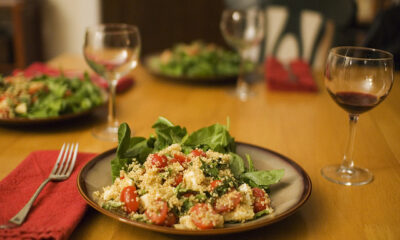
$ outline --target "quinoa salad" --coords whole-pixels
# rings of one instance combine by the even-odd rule
[[[227,223],[246,222],[273,213],[269,191],[269,185],[279,182],[284,173],[282,169],[265,170],[259,171],[254,168],[250,156],[246,156],[247,164],[244,164],[244,160],[234,152],[235,148],[234,139],[230,136],[226,126],[217,124],[201,129],[189,135],[184,128],[174,125],[165,118],[160,117],[153,127],[156,131],[156,136],[151,136],[147,139],[139,137],[130,138],[130,130],[127,124],[122,124],[119,129],[119,143],[116,157],[111,164],[113,179],[113,184],[95,192],[93,197],[101,207],[135,221],[187,230],[201,230],[217,228],[222,228]]]

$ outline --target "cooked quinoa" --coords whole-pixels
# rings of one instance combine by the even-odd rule
[[[106,209],[117,212],[133,220],[182,229],[199,230],[223,227],[226,222],[243,222],[251,220],[261,215],[272,213],[271,201],[268,194],[261,188],[252,187],[242,181],[235,178],[229,167],[232,155],[224,154],[210,150],[204,151],[200,149],[195,149],[188,154],[184,154],[180,144],[173,144],[162,150],[148,155],[146,161],[142,164],[134,159],[125,169],[120,171],[120,175],[112,185],[104,187],[102,191],[95,192],[94,196],[99,205]]]

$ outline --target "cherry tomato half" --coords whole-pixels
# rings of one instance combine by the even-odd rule
[[[183,175],[182,173],[178,173],[175,177],[172,186],[176,187],[177,186],[183,181]]]
[[[184,155],[180,154],[174,154],[174,159],[173,157],[170,161],[170,164],[177,162],[181,164],[180,165],[186,168],[185,163],[187,163],[191,160]]]
[[[168,165],[168,161],[167,157],[163,155],[161,156],[157,154],[153,154],[152,156],[151,163],[157,167],[158,168],[163,168],[167,166]]]
[[[193,149],[191,153],[195,156],[197,156],[206,157],[206,153],[202,152],[204,151],[200,149]]]
[[[240,193],[236,191],[232,191],[232,192],[222,195],[220,199],[218,199],[215,205],[214,209],[219,213],[229,212],[236,208],[237,204],[238,206],[242,199],[242,197]]]
[[[125,206],[128,213],[135,212],[139,209],[139,202],[138,197],[135,186],[126,186],[122,191],[120,197],[120,201],[125,203]]]
[[[174,154],[174,159],[175,159],[181,164],[182,164],[189,161],[189,160],[186,156],[178,154]]]
[[[210,183],[211,189],[211,191],[214,191],[215,188],[222,184],[222,181],[220,180],[215,180]]]
[[[167,202],[166,202],[162,200],[159,200],[154,203],[158,207],[156,211],[146,210],[145,213],[148,218],[155,224],[160,225],[162,225],[166,219],[168,210]]]
[[[167,215],[165,220],[164,223],[165,226],[172,227],[175,223],[176,225],[177,219],[177,218],[175,214],[171,212],[170,211]]]
[[[211,214],[217,214],[213,209],[211,205],[204,203],[197,203],[197,204],[193,206],[190,210],[190,216],[193,223],[200,229],[210,229],[214,228],[215,225],[214,225],[213,221],[204,218],[203,216],[205,216]]]
[[[265,198],[265,192],[263,189],[257,188],[256,187],[252,189],[253,194],[254,198],[254,212],[256,213],[260,211],[265,210],[267,206],[266,207]]]

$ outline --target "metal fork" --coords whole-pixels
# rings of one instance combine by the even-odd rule
[[[74,149],[74,144],[69,144],[64,143],[61,149],[56,162],[50,174],[46,180],[42,183],[28,202],[16,215],[9,220],[7,224],[3,225],[0,225],[0,229],[10,228],[19,226],[23,223],[30,210],[30,209],[33,204],[35,200],[46,184],[50,181],[62,181],[68,179],[72,172],[75,164],[78,151],[78,143],[76,143]]]

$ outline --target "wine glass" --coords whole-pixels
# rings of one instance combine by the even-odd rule
[[[91,68],[97,73],[105,78],[108,83],[108,116],[107,123],[94,128],[92,132],[95,137],[102,140],[111,141],[118,141],[118,131],[119,123],[116,117],[115,100],[116,86],[119,79],[128,73],[137,66],[141,43],[139,29],[135,26],[124,24],[103,24],[86,28],[86,31],[83,50],[86,61]]]
[[[262,40],[264,36],[264,15],[262,11],[257,9],[240,10],[232,9],[227,9],[223,11],[220,23],[220,28],[225,41],[230,45],[237,50],[241,58],[241,61],[239,69],[239,74],[236,88],[234,93],[240,100],[245,101],[252,95],[254,94],[250,88],[250,84],[244,76],[246,69],[247,58],[246,53],[250,49],[258,45]]]
[[[326,64],[325,75],[325,84],[328,92],[335,102],[349,114],[350,129],[343,159],[341,165],[333,165],[322,168],[321,173],[326,179],[339,184],[348,185],[361,185],[366,184],[372,181],[373,177],[372,173],[367,169],[355,167],[352,156],[353,152],[356,127],[359,115],[375,107],[385,99],[391,89],[393,82],[393,55],[388,52],[376,49],[357,47],[337,47],[330,50]]]

